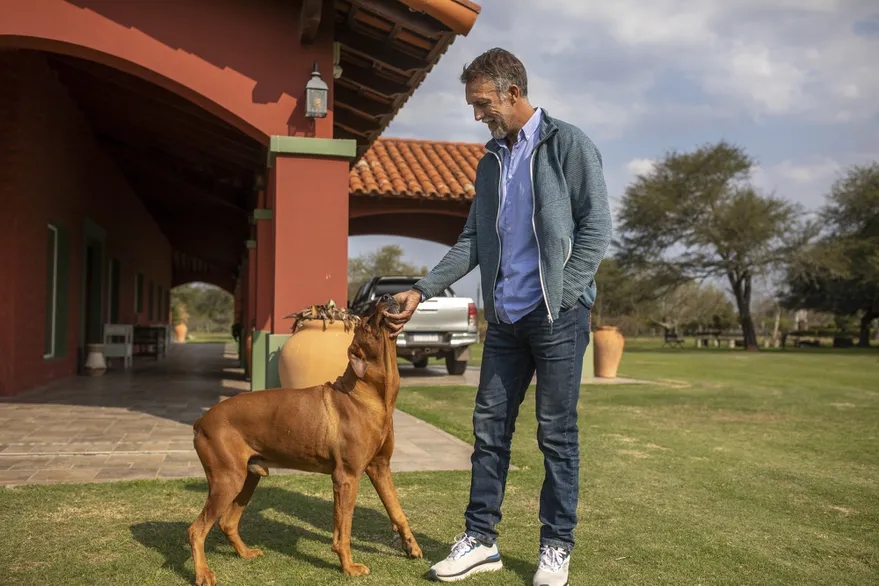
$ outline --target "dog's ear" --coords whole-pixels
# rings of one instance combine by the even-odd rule
[[[365,375],[367,367],[367,363],[366,360],[352,352],[350,350],[348,354],[349,358],[349,362],[355,374],[359,379],[363,379]]]

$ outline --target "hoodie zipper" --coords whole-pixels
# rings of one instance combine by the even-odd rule
[[[539,148],[547,137],[537,143],[533,149],[529,163],[530,177],[532,197],[532,226],[538,253],[538,262],[539,278],[544,302],[547,312],[547,318],[551,328],[554,322],[548,301],[542,268],[542,263],[539,238],[536,228],[536,193],[534,187],[534,161]]]
[[[496,305],[495,291],[502,258],[502,246],[499,229],[499,220],[501,205],[501,187],[503,179],[503,167],[501,159],[494,151],[488,150],[494,155],[498,162],[499,166],[499,176],[497,188],[498,196],[498,202],[495,226],[498,244],[498,264],[494,276],[493,285],[491,290],[492,300],[492,305],[494,309],[495,317],[495,321],[499,321],[498,312]]]

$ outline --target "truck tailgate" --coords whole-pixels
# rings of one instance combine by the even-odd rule
[[[468,331],[469,313],[469,305],[472,301],[468,298],[442,297],[436,297],[421,303],[403,330],[410,332],[464,332]]]

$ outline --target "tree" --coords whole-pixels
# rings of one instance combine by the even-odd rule
[[[800,220],[800,207],[775,196],[759,194],[749,181],[755,162],[740,148],[722,141],[716,144],[704,146],[691,153],[670,152],[649,172],[639,176],[627,188],[621,203],[618,248],[621,262],[660,283],[667,292],[686,281],[720,277],[726,279],[735,300],[746,349],[757,349],[756,333],[750,309],[752,287],[755,277],[779,267],[812,235],[811,225]]]
[[[651,317],[653,321],[667,330],[678,332],[678,328],[695,329],[701,327],[706,328],[725,329],[735,323],[735,310],[732,304],[722,290],[710,285],[704,286],[695,281],[688,281],[658,299]]]
[[[216,286],[203,283],[192,283],[176,287],[171,292],[172,317],[186,314],[186,319],[183,323],[189,323],[193,330],[213,331],[217,329],[224,330],[230,327],[234,318],[234,299],[232,295]]]
[[[348,266],[348,300],[352,300],[360,286],[365,282],[376,276],[404,275],[411,276],[419,276],[428,273],[428,268],[423,266],[418,268],[413,265],[403,261],[404,250],[398,245],[387,245],[374,252],[349,259]]]
[[[626,270],[611,256],[602,261],[596,274],[595,278],[598,291],[592,311],[594,325],[600,326],[609,320],[617,321],[622,317],[641,317],[650,310],[647,306],[653,301],[649,286],[641,281],[631,272]]]
[[[851,167],[845,175],[834,183],[820,214],[824,228],[821,238],[802,252],[788,268],[783,301],[789,307],[827,312],[842,316],[852,316],[860,313],[858,346],[869,347],[870,323],[879,316],[879,162],[868,165]]]

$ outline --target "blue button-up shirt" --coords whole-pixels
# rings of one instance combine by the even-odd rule
[[[501,247],[500,270],[494,296],[499,319],[507,323],[515,323],[543,302],[543,297],[538,264],[539,260],[537,244],[532,221],[533,199],[530,170],[532,153],[539,138],[538,131],[542,114],[539,107],[519,132],[511,150],[503,139],[496,141],[501,147],[501,178],[498,225]]]

